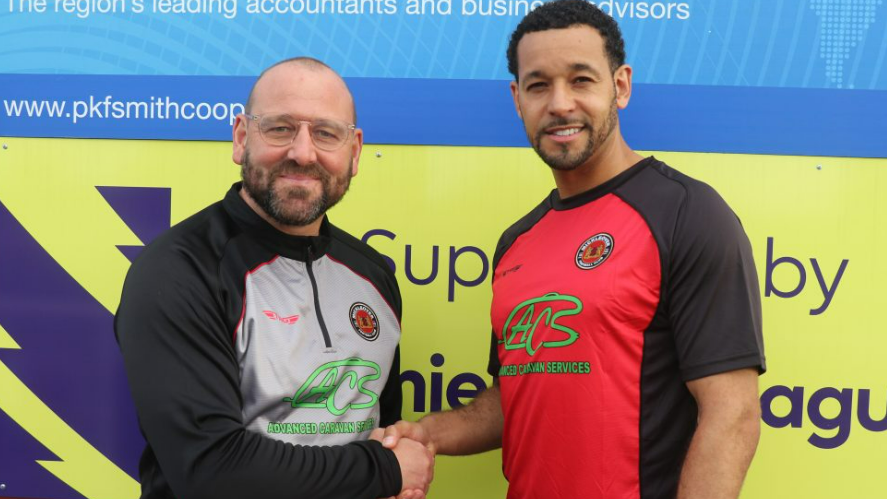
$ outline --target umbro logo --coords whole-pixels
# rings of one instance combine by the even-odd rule
[[[298,315],[294,315],[285,317],[281,316],[274,312],[269,310],[263,310],[263,313],[269,318],[273,320],[279,321],[285,324],[291,325],[297,322],[300,316]]]

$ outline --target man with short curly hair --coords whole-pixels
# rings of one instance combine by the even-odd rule
[[[514,103],[533,148],[551,169],[557,189],[502,235],[494,256],[491,347],[489,368],[495,383],[465,408],[425,416],[419,423],[400,422],[373,435],[391,446],[402,436],[425,442],[442,454],[471,454],[502,446],[503,471],[509,482],[508,498],[652,499],[657,498],[736,498],[757,445],[760,430],[757,375],[765,370],[759,288],[750,244],[736,215],[710,186],[686,176],[653,157],[642,157],[629,147],[620,132],[618,111],[627,107],[631,95],[632,68],[626,64],[622,35],[614,20],[584,0],[556,0],[530,12],[513,33],[507,51]]]

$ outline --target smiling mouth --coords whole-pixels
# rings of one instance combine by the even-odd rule
[[[309,168],[307,169],[285,169],[282,171],[278,172],[278,177],[289,180],[320,180],[321,177],[320,172]]]
[[[546,129],[545,134],[555,140],[568,140],[576,136],[584,130],[585,126],[581,125],[574,125],[570,126],[562,126]]]
[[[563,137],[574,135],[581,131],[581,127],[574,127],[576,128],[571,128],[553,131],[554,132],[549,132],[553,135]]]
[[[288,186],[288,188],[309,188],[320,183],[320,179],[312,175],[296,174],[284,174],[278,176],[279,185],[284,186]]]

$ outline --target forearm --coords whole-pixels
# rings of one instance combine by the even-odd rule
[[[750,408],[732,417],[720,418],[713,414],[706,417],[701,415],[699,425],[695,433],[684,462],[679,484],[678,499],[734,499],[738,497],[746,474],[755,452],[759,438],[760,430],[759,412]]]
[[[213,399],[202,397],[210,388],[206,386],[189,394],[175,394],[171,380],[155,369],[149,375],[132,373],[132,393],[139,411],[142,428],[166,480],[177,497],[193,499],[204,498],[220,499],[249,497],[259,490],[263,498],[321,497],[338,498],[372,498],[398,492],[401,486],[399,465],[392,452],[371,441],[335,446],[299,446],[271,439],[243,428],[232,392]],[[224,384],[222,380],[210,375],[218,387]],[[187,396],[192,403],[181,402]],[[176,397],[161,396],[162,392]]]
[[[498,383],[494,384],[484,391],[470,404],[454,410],[429,414],[419,421],[428,434],[438,453],[446,455],[465,455],[483,452],[501,447],[503,420]]]
[[[273,443],[266,440],[248,443],[245,448],[225,449],[192,463],[192,467],[177,475],[173,490],[180,497],[194,499],[234,499],[259,495],[264,498],[290,499],[294,497],[316,497],[350,499],[369,499],[395,493],[401,489],[400,471],[392,452],[372,442],[339,446],[293,446],[285,443],[278,453],[269,448],[261,449],[262,444]],[[265,439],[257,434],[257,439]]]

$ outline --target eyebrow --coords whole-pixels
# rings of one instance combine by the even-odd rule
[[[591,66],[585,63],[574,63],[570,65],[570,70],[573,72],[579,72],[586,71],[592,74],[594,77],[599,78],[602,76],[598,70]],[[523,79],[540,78],[545,78],[546,76],[545,72],[541,70],[535,70],[530,72],[523,76]]]
[[[571,68],[574,72],[585,71],[592,73],[593,76],[598,77],[602,76],[600,72],[595,68],[587,64],[583,63],[575,63],[571,65]]]

